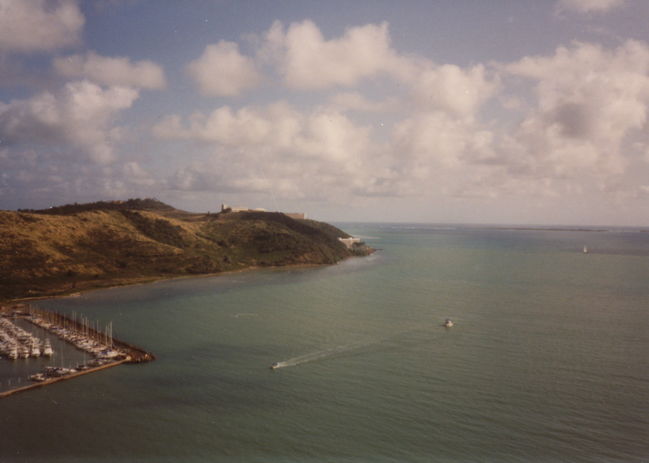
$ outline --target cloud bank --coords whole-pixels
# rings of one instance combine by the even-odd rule
[[[620,7],[626,3],[626,0],[559,0],[556,5],[556,11],[561,12],[568,11],[580,13],[592,13],[590,12],[601,13]]]
[[[106,164],[115,160],[113,143],[119,136],[119,130],[111,126],[112,119],[119,111],[129,108],[138,97],[138,92],[130,88],[122,87],[113,87],[104,89],[88,81],[75,81],[67,84],[57,93],[44,92],[26,100],[18,100],[5,104],[0,102],[0,137],[7,146],[33,145],[45,149],[54,144],[62,145],[69,144],[85,153],[94,161],[100,164]]]
[[[203,43],[168,76],[159,64],[126,56],[107,56],[88,49],[47,59],[48,68],[56,75],[55,83],[29,96],[0,101],[0,164],[12,176],[0,178],[0,191],[50,185],[50,191],[88,192],[133,195],[161,190],[175,194],[235,195],[279,198],[337,204],[378,200],[431,201],[493,201],[491,205],[517,201],[558,201],[562,198],[609,198],[612,202],[646,197],[649,188],[643,174],[649,173],[649,44],[631,39],[607,45],[586,41],[568,43],[541,54],[524,56],[507,62],[472,62],[461,65],[403,51],[394,46],[388,22],[356,25],[328,38],[314,21],[306,20],[284,24],[278,21],[245,43],[222,40]],[[51,38],[47,47],[20,37],[5,38],[0,28],[0,47],[13,53],[40,53],[78,43],[84,19],[74,1],[47,2],[34,0],[8,10],[14,20],[26,25],[41,23]],[[620,0],[561,0],[556,7],[575,13],[602,13],[624,5]],[[174,101],[176,89],[191,81],[195,107]],[[139,120],[138,99],[158,109]]]
[[[306,111],[282,101],[263,107],[219,106],[210,113],[195,113],[188,117],[169,115],[154,127],[153,134],[161,139],[200,143],[205,158],[179,170],[172,184],[187,190],[275,191],[278,184],[286,194],[319,199],[330,197],[333,188],[340,197],[369,196],[440,195],[450,197],[503,197],[513,193],[551,197],[570,193],[624,188],[620,179],[634,161],[625,147],[633,140],[636,151],[646,152],[642,129],[646,124],[649,89],[649,49],[645,43],[631,40],[614,49],[579,41],[545,56],[529,56],[512,63],[478,64],[465,68],[452,64],[437,64],[425,58],[397,53],[391,46],[387,23],[349,28],[339,38],[325,39],[313,21],[305,21],[285,27],[277,22],[267,31],[257,59],[273,65],[283,85],[298,92],[361,86],[362,81],[380,76],[390,79],[403,91],[376,102],[357,90],[334,93],[324,104]],[[503,124],[486,121],[482,114],[484,105],[512,84],[528,86],[535,99],[501,108],[512,122]],[[360,123],[347,112],[372,114],[376,124]],[[378,122],[385,116],[391,121],[388,125]]]
[[[89,52],[84,55],[72,55],[65,57],[58,57],[53,60],[53,65],[55,72],[62,76],[75,79],[84,78],[105,85],[131,86],[146,89],[163,89],[166,84],[163,70],[159,65],[147,60],[132,63],[127,57],[104,57],[93,52]]]

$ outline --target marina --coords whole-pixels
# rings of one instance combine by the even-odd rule
[[[42,340],[11,322],[8,318],[0,318],[0,355],[3,355],[12,360],[31,357],[38,358],[41,354],[49,357],[53,355],[53,351],[49,339]]]
[[[68,366],[52,364],[46,365],[39,371],[29,374],[25,379],[21,376],[9,380],[7,389],[0,388],[0,399],[17,393],[120,365],[124,363],[140,363],[154,360],[153,354],[133,345],[114,338],[112,322],[103,327],[83,316],[75,313],[71,316],[67,316],[25,304],[17,304],[0,307],[0,361],[22,362],[40,358],[53,358],[56,354],[49,337],[42,338],[33,333],[39,331],[53,337],[83,353],[83,361]]]

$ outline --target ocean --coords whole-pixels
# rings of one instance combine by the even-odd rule
[[[649,461],[649,234],[635,229],[581,230],[513,230],[465,226],[342,224],[341,228],[380,250],[373,255],[326,267],[261,270],[89,292],[79,297],[38,301],[39,306],[113,324],[115,336],[153,352],[158,360],[145,365],[125,365],[0,400],[0,462],[19,462],[619,462]],[[38,365],[0,360],[0,389]],[[74,363],[82,353],[60,346],[52,362]],[[452,329],[441,326],[447,317],[455,321]]]

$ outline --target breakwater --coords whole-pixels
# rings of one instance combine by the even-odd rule
[[[126,360],[121,360],[117,361],[113,361],[96,367],[89,368],[85,370],[71,372],[71,373],[61,376],[57,376],[49,377],[41,381],[32,383],[27,385],[0,392],[0,399],[8,397],[17,393],[46,386],[58,382],[74,378],[80,376],[110,368],[126,363]]]
[[[112,322],[100,327],[99,322],[92,322],[84,316],[76,314],[69,316],[49,311],[25,304],[16,304],[0,307],[0,315],[7,345],[26,339],[27,332],[16,325],[17,320],[24,320],[69,344],[89,355],[91,360],[69,367],[46,366],[42,371],[29,375],[30,384],[0,392],[0,399],[17,393],[25,391],[127,363],[141,363],[155,360],[155,355],[141,348],[113,337]],[[4,361],[18,361],[29,356],[10,355],[14,351],[6,350],[0,353]],[[49,338],[46,343],[49,349]]]

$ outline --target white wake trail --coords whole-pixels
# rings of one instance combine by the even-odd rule
[[[367,347],[382,344],[390,345],[389,344],[406,335],[410,335],[422,331],[419,327],[418,329],[405,330],[384,338],[376,339],[368,341],[342,345],[290,358],[289,359],[273,363],[271,369],[277,369],[291,367],[328,358],[333,356],[340,355],[356,350]]]
[[[381,341],[371,341],[373,342],[357,343],[337,346],[332,348],[314,352],[284,360],[276,363],[274,369],[290,367],[319,360],[361,348]]]

